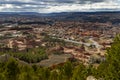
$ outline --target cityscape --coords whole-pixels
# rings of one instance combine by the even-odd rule
[[[58,80],[119,80],[120,78],[120,49],[120,4],[119,6],[120,1],[118,0],[113,1],[113,0],[107,1],[109,0],[85,0],[87,1],[81,0],[44,0],[34,0],[36,1],[31,0],[19,1],[20,0],[13,1],[6,0],[4,1],[0,1],[0,41],[0,80]]]

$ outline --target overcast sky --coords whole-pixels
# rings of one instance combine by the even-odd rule
[[[0,12],[35,12],[44,13],[59,12],[82,12],[97,11],[120,11],[120,0],[0,0]]]

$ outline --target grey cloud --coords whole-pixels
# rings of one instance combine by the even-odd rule
[[[17,0],[14,1],[14,0],[11,0],[11,1],[6,1],[6,0],[5,1],[0,1],[0,4],[13,4],[13,5],[21,6],[21,5],[26,5],[29,4],[29,5],[46,5],[46,6],[59,6],[60,4],[65,5],[65,4],[87,4],[89,2],[89,3],[98,3],[98,2],[103,2],[107,0],[33,0],[33,2],[24,2],[24,1],[17,1]],[[40,3],[43,2],[42,4]],[[32,1],[32,0],[31,0]]]
[[[66,7],[65,8],[68,8],[73,5],[78,5],[81,6],[81,5],[83,6],[91,4],[99,3],[104,2],[102,3],[106,2],[113,1],[114,4],[114,1],[118,1],[116,0],[112,1],[114,0],[20,0],[22,1],[18,0],[3,0],[1,1],[0,2],[0,7],[2,7],[1,11],[3,8],[3,10],[10,11],[33,11],[37,12],[38,10],[38,13],[40,9],[40,11],[44,10],[46,13],[48,9],[49,12],[50,10],[56,12],[56,10],[60,10],[59,9],[59,7],[63,6],[68,6]],[[4,6],[9,4],[13,6],[13,8],[8,8],[7,6],[7,8]],[[78,10],[80,7],[79,8],[76,6],[76,8],[71,7],[75,10]],[[104,10],[108,9],[109,10],[111,10],[107,8],[105,9],[102,8],[102,5],[101,8],[101,9],[98,10]],[[70,11],[73,9],[64,9],[65,10],[70,10]],[[55,8],[54,10],[54,7],[58,7],[58,8]],[[49,8],[53,8],[53,9],[49,9]],[[62,10],[63,8],[65,7],[62,7]],[[88,10],[88,9],[86,6],[87,10]]]
[[[48,2],[61,3],[74,3],[76,1],[74,0],[41,0],[44,2]]]
[[[25,4],[34,5],[43,5],[41,3],[35,2],[26,2],[14,1],[10,1],[2,2],[4,1],[1,2],[0,0],[0,4],[8,4],[21,5],[27,5]]]
[[[108,0],[79,0],[83,2],[85,1],[94,2],[92,3],[99,2],[103,2]]]
[[[76,2],[80,4],[84,4],[88,2],[93,3],[95,3],[107,1],[108,0],[42,0],[40,1],[47,2],[52,3],[50,2],[54,3],[52,2],[57,3],[76,3]],[[38,1],[40,0],[35,0]]]

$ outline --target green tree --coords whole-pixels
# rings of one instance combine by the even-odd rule
[[[10,59],[9,60],[6,64],[5,66],[5,70],[4,74],[5,74],[7,80],[17,80],[19,73],[20,72],[19,67],[17,61],[14,61],[16,60],[12,58]]]
[[[19,77],[19,80],[39,80],[39,79],[35,73],[32,67],[30,66],[23,66],[22,65],[21,70]]]
[[[58,80],[58,74],[55,70],[51,72],[50,75],[49,80]]]
[[[120,80],[120,35],[118,35],[114,40],[113,44],[110,46],[112,47],[107,50],[106,61],[100,64],[100,66],[98,68],[98,74],[101,79],[101,77],[104,78],[106,80]]]
[[[63,67],[63,74],[61,74],[65,77],[64,78],[69,80],[71,78],[72,74],[73,67],[72,63],[68,61],[68,62],[65,63]]]
[[[80,66],[77,66],[73,72],[73,75],[72,80],[85,80],[87,76],[87,71],[86,67],[82,64],[78,65]]]

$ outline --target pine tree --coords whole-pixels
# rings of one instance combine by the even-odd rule
[[[12,58],[6,63],[5,68],[5,72],[4,73],[5,75],[7,80],[17,80],[19,73],[20,72],[19,67],[17,61],[16,61]]]

